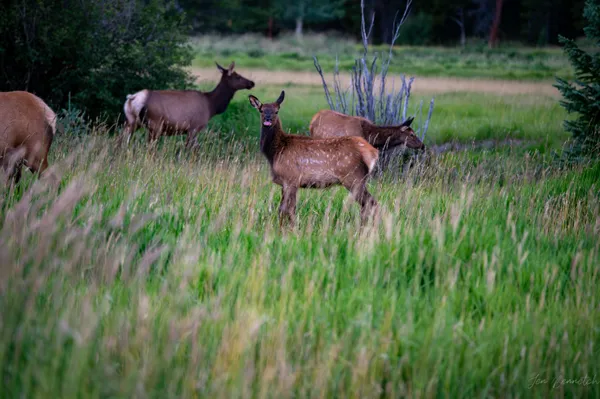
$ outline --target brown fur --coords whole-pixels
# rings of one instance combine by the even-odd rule
[[[378,151],[361,137],[347,137],[324,139],[316,139],[306,136],[293,135],[284,133],[277,113],[284,98],[284,91],[275,103],[263,104],[254,96],[249,96],[250,102],[261,113],[261,131],[260,146],[271,167],[273,182],[282,186],[282,199],[279,211],[282,223],[285,219],[293,224],[295,215],[297,188],[323,188],[340,184],[349,190],[361,207],[361,216],[363,221],[377,209],[377,202],[368,191],[366,187],[366,179],[376,164],[378,157]]]
[[[233,71],[235,64],[232,62],[228,69],[216,65],[223,74],[216,88],[210,92],[204,92],[193,90],[163,90],[159,91],[143,90],[132,95],[128,95],[124,107],[125,114],[127,119],[124,135],[128,143],[131,136],[143,122],[148,128],[148,141],[155,141],[162,135],[170,136],[172,135],[187,134],[187,147],[191,147],[199,131],[205,128],[208,122],[213,116],[224,112],[232,99],[237,90],[254,88],[254,83]]]
[[[347,115],[331,110],[321,110],[314,115],[310,124],[310,132],[312,137],[317,138],[325,138],[351,136],[362,137],[366,139],[371,145],[380,150],[391,148],[401,145],[405,145],[409,148],[418,149],[425,149],[423,142],[416,135],[410,125],[413,119],[409,119],[402,124],[397,126],[377,126],[365,118]]]
[[[21,165],[25,165],[34,173],[42,174],[48,167],[48,154],[56,129],[56,115],[39,97],[24,91],[0,92],[0,163],[4,170],[16,184],[21,176]]]

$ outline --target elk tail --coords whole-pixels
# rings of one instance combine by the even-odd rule
[[[372,172],[377,162],[379,154],[379,151],[367,142],[365,139],[357,137],[353,137],[357,143],[357,146],[363,161],[367,167],[370,174]]]
[[[124,105],[124,110],[127,121],[131,124],[135,123],[141,119],[141,111],[145,108],[149,93],[148,90],[143,90],[133,94],[128,94],[126,97],[126,101]]]

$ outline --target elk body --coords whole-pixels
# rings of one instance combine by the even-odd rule
[[[362,137],[379,150],[390,149],[401,145],[405,145],[409,148],[416,149],[425,149],[423,142],[416,135],[414,131],[410,126],[414,118],[409,118],[400,125],[396,126],[378,126],[372,123],[367,118],[346,115],[332,110],[321,110],[314,115],[310,124],[310,133],[313,138],[326,138],[350,136]]]
[[[156,141],[161,135],[172,135],[187,134],[186,147],[191,147],[199,131],[205,128],[208,122],[213,116],[224,112],[231,101],[236,91],[254,87],[254,82],[243,77],[234,71],[234,62],[226,69],[217,64],[222,76],[216,88],[210,92],[204,92],[193,90],[163,90],[159,91],[143,90],[128,96],[123,109],[127,120],[124,134],[128,143],[133,133],[144,123],[148,129],[148,142]]]
[[[56,129],[56,115],[48,105],[40,98],[28,92],[22,91],[0,92],[0,163],[10,179],[16,183],[20,180],[22,165],[26,166],[34,173],[42,173],[48,166],[48,154]]]
[[[250,102],[261,114],[261,125],[260,148],[270,164],[273,182],[282,187],[282,198],[279,210],[281,220],[293,223],[295,216],[297,188],[323,188],[340,184],[350,191],[354,198],[361,205],[361,217],[364,222],[377,208],[377,202],[367,190],[366,179],[376,164],[379,152],[362,137],[346,137],[327,139],[316,139],[306,136],[284,134],[278,114],[279,109],[285,94],[283,90],[275,103],[263,104],[254,96],[249,96]]]

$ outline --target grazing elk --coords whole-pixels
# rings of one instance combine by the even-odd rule
[[[400,125],[396,126],[378,126],[372,123],[367,118],[346,115],[332,110],[321,110],[314,115],[310,124],[310,133],[313,138],[325,138],[349,136],[363,137],[372,145],[379,150],[390,149],[400,145],[405,145],[409,148],[416,149],[425,149],[423,142],[416,135],[414,131],[410,126],[414,118],[409,118]]]
[[[249,95],[250,104],[259,111],[261,116],[260,149],[270,164],[273,182],[282,186],[282,198],[279,211],[282,224],[286,220],[294,224],[296,204],[296,196],[298,188],[325,188],[339,183],[349,190],[361,207],[361,218],[363,222],[377,210],[377,202],[367,190],[366,179],[378,160],[378,151],[361,137],[345,137],[329,139],[316,139],[306,136],[287,134],[283,132],[278,112],[286,94],[282,91],[276,102],[269,104],[262,104],[255,96]]]
[[[152,142],[158,139],[161,134],[169,136],[187,133],[186,147],[190,149],[198,133],[202,130],[213,116],[224,112],[231,101],[236,91],[244,89],[250,89],[254,87],[254,82],[243,77],[234,71],[235,64],[233,61],[227,70],[217,63],[218,68],[222,74],[220,81],[214,90],[210,92],[204,92],[193,90],[143,90],[128,96],[124,106],[124,110],[127,121],[124,133],[128,144],[132,134],[136,131],[140,124],[145,124],[148,129],[148,141]]]
[[[22,165],[26,165],[32,172],[41,174],[48,166],[48,154],[56,129],[56,115],[42,99],[28,92],[22,91],[0,92],[0,163],[10,179],[16,184],[20,180]]]

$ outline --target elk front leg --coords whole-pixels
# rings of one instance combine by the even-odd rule
[[[13,184],[15,185],[19,183],[21,177],[22,167],[22,161],[19,159],[15,159],[11,156],[11,152],[7,152],[5,156],[2,160],[2,167],[6,175],[8,185]]]
[[[284,185],[282,188],[282,196],[281,203],[279,209],[280,222],[280,226],[287,224],[293,227],[295,223],[296,197],[297,191],[297,187]]]

